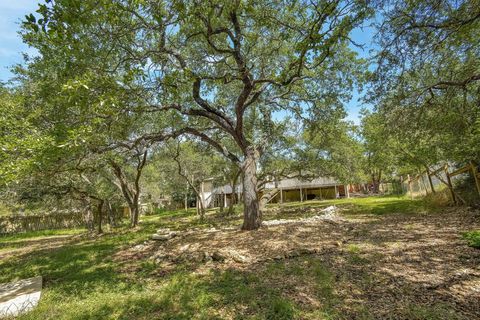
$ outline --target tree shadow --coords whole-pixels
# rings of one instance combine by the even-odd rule
[[[236,230],[208,233],[203,230],[189,236],[191,241],[210,244],[218,248],[230,247],[257,252],[263,248],[273,250],[263,242],[269,238],[275,246],[280,240],[294,248],[300,246],[312,246],[319,250],[311,254],[257,262],[231,268],[213,261],[206,269],[204,261],[192,266],[179,262],[176,268],[169,273],[162,273],[157,264],[145,265],[144,271],[122,272],[122,262],[114,259],[116,253],[148,238],[160,224],[154,219],[144,224],[139,232],[124,231],[92,240],[82,239],[65,247],[53,250],[45,249],[4,262],[0,262],[0,279],[24,278],[40,274],[45,275],[46,289],[45,302],[36,310],[21,319],[290,319],[480,319],[480,310],[477,297],[469,292],[463,296],[453,295],[451,289],[476,281],[480,256],[474,248],[463,249],[458,233],[461,228],[477,226],[469,215],[465,221],[451,215],[411,216],[381,215],[369,222],[362,223],[347,221],[337,224],[322,223],[314,225],[284,226],[247,233]],[[147,261],[143,258],[130,257],[131,263],[138,265]],[[440,275],[433,283],[429,276]],[[465,268],[471,271],[461,273]]]

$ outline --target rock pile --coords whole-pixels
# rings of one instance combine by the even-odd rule
[[[179,234],[175,231],[173,231],[168,228],[164,228],[162,229],[158,229],[156,233],[152,235],[152,240],[162,241],[166,241],[171,239],[177,236]]]
[[[243,264],[253,262],[252,258],[240,253],[233,249],[223,249],[212,251],[204,250],[194,251],[190,251],[186,250],[182,252],[172,253],[167,253],[162,247],[153,257],[155,263],[159,264],[163,262],[171,262],[176,263],[180,262],[203,263],[213,262],[220,263],[234,262]]]
[[[265,226],[272,226],[285,224],[298,223],[312,223],[321,221],[325,221],[334,222],[341,219],[337,214],[338,210],[336,206],[330,206],[321,210],[322,214],[313,216],[308,218],[296,219],[283,219],[264,221],[262,224]]]
[[[253,257],[247,254],[242,253],[232,248],[222,249],[213,251],[205,250],[191,251],[187,250],[173,253],[174,252],[166,252],[164,248],[161,248],[152,258],[156,264],[169,263],[181,263],[183,262],[199,264],[217,263],[222,264],[227,263],[248,264],[276,260],[281,260],[294,258],[302,256],[315,254],[319,252],[319,248],[305,248],[298,248],[278,253],[273,256],[266,256]]]

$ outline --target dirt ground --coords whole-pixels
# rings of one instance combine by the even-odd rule
[[[192,229],[181,231],[168,241],[150,241],[118,253],[116,259],[126,261],[148,259],[155,262],[159,273],[168,272],[181,262],[189,264],[193,272],[201,274],[215,269],[260,270],[270,263],[298,264],[309,263],[305,258],[319,260],[334,276],[334,295],[343,302],[335,306],[346,319],[362,319],[360,310],[365,310],[376,319],[405,319],[407,305],[417,309],[418,318],[429,318],[429,310],[433,309],[443,319],[454,319],[458,316],[467,319],[480,319],[480,250],[469,247],[461,237],[461,232],[480,228],[480,212],[466,209],[445,209],[438,213],[371,215],[351,215],[339,213],[333,219],[307,219],[267,225],[257,231],[247,232],[232,228],[201,230]],[[281,285],[286,286],[285,294],[306,308],[313,308],[322,303],[305,281],[296,281],[294,274]]]

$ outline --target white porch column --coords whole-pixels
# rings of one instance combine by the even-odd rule
[[[204,209],[206,209],[205,206],[204,191],[204,181],[201,182],[201,187],[200,200]]]

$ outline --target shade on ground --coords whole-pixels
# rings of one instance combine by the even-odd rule
[[[40,298],[42,286],[42,277],[34,277],[36,278],[31,278],[9,283],[0,284],[0,318],[10,316],[14,316],[32,310],[38,303]]]

